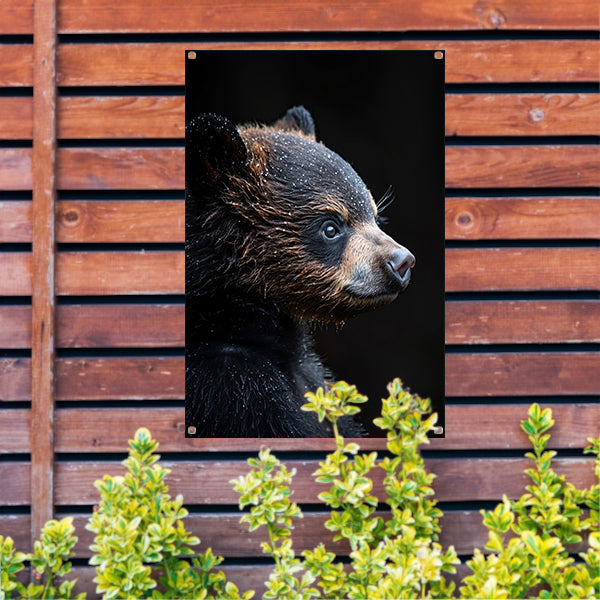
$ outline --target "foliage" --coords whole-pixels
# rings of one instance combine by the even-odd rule
[[[91,550],[95,553],[89,563],[96,565],[97,590],[108,600],[115,598],[240,598],[237,587],[226,579],[222,572],[211,572],[223,559],[215,557],[210,549],[195,558],[191,547],[198,544],[200,540],[187,532],[181,520],[188,515],[181,496],[171,499],[164,479],[169,471],[156,463],[160,457],[154,453],[158,445],[146,428],[140,428],[130,442],[129,456],[123,463],[128,469],[124,476],[105,476],[94,484],[100,492],[100,503],[86,527],[96,534]],[[245,594],[244,599],[252,595]]]
[[[56,579],[62,578],[71,572],[71,563],[67,560],[73,555],[72,549],[77,541],[75,535],[71,517],[66,517],[61,520],[50,520],[41,531],[41,539],[34,543],[34,553],[28,554],[13,551],[13,539],[0,537],[0,600],[5,600],[13,597],[11,592],[16,592],[20,598],[35,599],[54,599],[67,600],[75,598],[79,600],[85,598],[85,594],[73,595],[73,590],[76,580],[64,580],[56,587]],[[30,583],[27,587],[15,580],[15,575],[24,568],[25,561],[29,561],[34,569],[34,578],[38,583]]]
[[[296,558],[291,541],[292,519],[303,517],[299,507],[290,500],[293,474],[267,449],[248,461],[252,471],[232,482],[240,495],[240,508],[251,507],[242,519],[253,530],[265,525],[270,542],[263,544],[263,551],[275,559],[275,567],[268,583],[265,598],[452,598],[455,591],[454,583],[445,581],[444,573],[453,573],[459,561],[452,546],[444,552],[438,542],[440,510],[436,506],[431,485],[435,475],[426,472],[418,446],[429,443],[427,433],[432,430],[437,416],[429,416],[430,402],[408,393],[397,379],[388,386],[389,397],[383,400],[382,415],[374,422],[387,433],[387,456],[378,462],[376,453],[360,454],[356,443],[345,443],[336,425],[340,418],[359,412],[355,405],[367,400],[344,381],[310,395],[304,409],[316,412],[319,419],[332,422],[336,446],[314,474],[317,481],[330,487],[318,496],[332,511],[326,525],[335,540],[346,539],[350,548],[350,565],[345,565],[322,544]],[[598,508],[599,485],[581,491],[552,470],[551,461],[556,453],[547,449],[553,413],[534,404],[522,426],[534,448],[528,455],[535,465],[526,471],[532,481],[523,497],[513,502],[506,497],[493,511],[482,511],[484,524],[490,532],[485,554],[476,548],[473,558],[466,563],[473,573],[465,577],[459,590],[461,598],[600,598],[600,542]],[[380,501],[373,494],[372,470],[380,468],[384,470],[383,487],[390,514],[386,520],[375,513]],[[580,553],[577,563],[569,553],[569,545],[582,542],[582,534],[588,531],[588,551]],[[590,439],[592,446],[586,450],[596,454],[596,474],[600,479],[599,441]]]

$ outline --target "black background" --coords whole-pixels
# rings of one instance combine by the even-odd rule
[[[226,116],[235,123],[272,123],[294,105],[305,105],[315,120],[317,138],[351,164],[368,186],[377,202],[391,184],[396,198],[383,214],[389,220],[382,228],[399,243],[410,249],[417,258],[410,286],[394,303],[380,310],[358,316],[341,330],[326,329],[318,333],[318,350],[335,377],[356,385],[371,401],[360,408],[362,420],[372,436],[381,436],[381,431],[372,425],[372,419],[379,415],[381,397],[386,395],[386,383],[399,376],[413,392],[432,398],[433,408],[439,415],[438,425],[444,424],[444,61],[435,58],[433,51],[196,51],[196,59],[186,58],[186,122],[199,112],[212,112]]]

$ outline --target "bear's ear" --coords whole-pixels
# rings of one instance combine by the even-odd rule
[[[224,178],[233,175],[243,176],[246,170],[247,162],[247,151],[244,143],[238,131],[231,121],[225,117],[213,114],[204,113],[195,117],[186,125],[185,140],[185,155],[186,187],[190,193],[197,193],[218,186]]]
[[[295,106],[287,111],[285,115],[274,123],[274,128],[291,131],[295,130],[315,139],[315,126],[314,121],[309,111],[303,106]]]

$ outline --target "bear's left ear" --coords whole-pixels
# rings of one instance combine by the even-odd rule
[[[299,131],[305,135],[310,137],[315,138],[315,126],[314,121],[309,111],[303,106],[296,106],[289,109],[284,116],[276,121],[273,126],[277,129],[280,129],[290,131]]]

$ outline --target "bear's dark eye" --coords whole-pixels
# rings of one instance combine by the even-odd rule
[[[332,240],[339,236],[341,232],[339,225],[335,221],[329,220],[324,222],[321,229],[322,233],[327,239]]]

